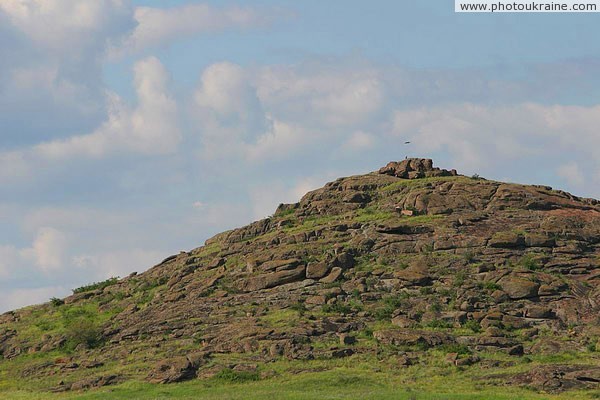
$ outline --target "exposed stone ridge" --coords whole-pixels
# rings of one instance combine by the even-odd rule
[[[457,172],[455,169],[449,170],[441,169],[437,167],[433,167],[433,162],[431,159],[413,158],[409,158],[399,162],[389,162],[386,166],[381,168],[378,172],[384,174],[406,179],[415,179],[429,177],[452,176],[457,176]]]
[[[469,380],[469,365],[478,364],[473,384],[505,382],[550,391],[600,388],[600,203],[547,187],[514,184],[457,176],[456,172],[435,168],[429,159],[411,159],[388,164],[378,172],[340,178],[306,194],[297,204],[281,205],[271,217],[216,235],[200,248],[174,255],[142,274],[87,287],[66,298],[0,315],[0,374],[3,380],[24,380],[23,386],[44,387],[54,381],[56,391],[89,389],[133,379],[165,383],[207,378],[219,373],[268,378],[285,368],[290,374],[306,370],[305,360],[315,358],[325,368],[338,366],[334,358],[351,357],[380,369],[382,361],[401,369],[419,363],[417,370],[406,370],[407,379],[428,367],[435,375],[445,363],[465,369],[459,378]],[[549,354],[570,356],[540,365],[531,361]],[[287,357],[286,363],[272,363]]]

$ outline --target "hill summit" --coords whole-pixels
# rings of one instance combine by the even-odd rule
[[[0,375],[12,382],[4,387],[59,391],[80,390],[132,381],[162,383],[230,377],[267,381],[289,374],[323,374],[341,368],[361,368],[375,375],[389,373],[408,386],[436,376],[471,382],[473,386],[514,385],[545,391],[600,389],[599,345],[600,329],[600,203],[546,187],[496,182],[434,167],[432,160],[412,158],[388,164],[376,172],[338,179],[306,194],[298,203],[280,205],[271,217],[214,236],[201,247],[169,257],[146,272],[78,288],[72,296],[0,315]]]

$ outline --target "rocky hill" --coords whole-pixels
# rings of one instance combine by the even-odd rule
[[[391,368],[408,376],[413,366],[424,366],[433,372],[457,367],[482,385],[514,385],[555,392],[600,387],[600,285],[600,201],[580,198],[549,187],[501,183],[433,167],[432,160],[410,159],[391,163],[376,172],[339,179],[305,195],[297,204],[281,204],[272,217],[217,235],[195,250],[174,255],[143,273],[77,288],[72,296],[0,315],[0,376],[41,390],[64,391],[92,388],[132,380],[168,383],[228,374],[266,380],[283,372],[270,365],[283,365],[300,373],[306,360],[323,360],[319,368],[328,369],[328,360],[352,360],[378,368]]]

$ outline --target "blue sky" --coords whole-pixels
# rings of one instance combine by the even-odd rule
[[[339,176],[368,172],[404,155],[433,157],[437,165],[494,179],[545,184],[588,197],[600,197],[600,98],[600,50],[598,14],[454,14],[454,1],[258,1],[0,0],[0,311],[63,296],[81,284],[146,269],[167,255],[199,246],[213,234],[271,214],[279,203],[297,201],[303,193]]]

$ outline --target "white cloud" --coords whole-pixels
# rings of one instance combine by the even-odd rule
[[[289,124],[284,122],[275,120],[273,121],[269,130],[262,134],[257,138],[255,143],[250,143],[245,147],[245,151],[247,159],[254,162],[263,162],[267,161],[287,159],[292,151],[299,153],[303,152],[303,147],[319,138],[317,135],[305,129],[301,126]]]
[[[594,149],[600,146],[600,137],[593,128],[600,123],[600,106],[547,106],[531,103],[515,104],[508,106],[486,106],[468,103],[396,111],[393,118],[393,135],[402,140],[410,140],[417,151],[429,153],[439,151],[448,151],[457,167],[469,169],[501,164],[510,160],[544,156],[563,156],[569,152],[576,152],[589,163],[600,163],[600,157]]]
[[[258,100],[249,80],[250,76],[238,65],[227,62],[223,62],[210,65],[204,70],[201,77],[201,84],[196,93],[196,101],[199,107],[211,109],[219,118],[228,118],[236,116],[241,119],[247,118],[247,115],[257,110]]]
[[[65,254],[67,250],[67,241],[66,237],[62,232],[50,227],[40,228],[34,241],[31,251],[35,259],[36,265],[46,272],[63,269],[67,267],[65,263]]]
[[[72,257],[72,264],[78,268],[90,270],[93,279],[99,280],[106,279],[110,277],[123,277],[133,272],[140,272],[155,264],[166,256],[160,251],[141,249],[135,249],[110,251],[104,253],[76,255]]]
[[[318,177],[309,177],[298,179],[291,187],[289,182],[279,181],[271,182],[267,185],[253,185],[250,189],[250,196],[252,205],[253,217],[255,219],[264,218],[274,213],[278,205],[282,203],[296,203],[308,192],[320,187],[329,179],[333,176],[330,172]]]
[[[310,117],[306,124],[315,123],[327,127],[344,127],[360,125],[375,117],[385,102],[386,96],[381,72],[368,66],[357,65],[347,66],[318,63],[309,65],[266,67],[257,72],[256,83],[258,96],[265,107],[278,118],[285,120],[304,121]]]
[[[556,171],[559,176],[564,179],[570,184],[576,186],[581,186],[585,183],[585,179],[583,174],[579,167],[579,165],[575,162],[570,162],[559,166]]]
[[[342,145],[343,149],[351,152],[363,150],[371,148],[374,146],[374,135],[361,131],[357,131],[352,134]]]
[[[111,93],[108,97],[110,105],[108,120],[93,133],[79,136],[75,136],[65,140],[57,140],[38,144],[34,149],[35,154],[47,159],[60,159],[76,157],[86,157],[99,158],[111,153],[122,152],[135,152],[145,154],[167,154],[175,151],[182,137],[179,127],[177,104],[169,92],[169,74],[159,60],[154,57],[149,57],[136,63],[134,67],[135,87],[138,99],[137,107],[132,110],[116,95]]]
[[[0,245],[0,277],[8,278],[12,276],[17,272],[38,270],[45,274],[66,269],[68,266],[65,261],[65,255],[68,249],[68,243],[65,233],[51,227],[41,227],[37,231],[30,247],[18,248],[12,245]]]
[[[163,45],[178,39],[193,36],[204,33],[210,33],[230,29],[245,29],[266,26],[275,18],[282,17],[281,13],[271,11],[237,7],[216,8],[206,4],[186,4],[181,6],[169,8],[136,7],[134,17],[137,22],[137,27],[123,45],[126,50],[140,51],[146,48]],[[116,49],[116,53],[122,50]]]
[[[324,185],[328,179],[334,179],[334,173],[328,173],[318,177],[309,177],[301,179],[297,182],[289,192],[289,197],[285,200],[288,202],[298,202],[304,195],[310,191],[314,190]]]
[[[0,5],[0,11],[5,13],[12,24],[39,45],[55,53],[65,54],[70,52],[73,57],[77,52],[92,46],[100,46],[103,51],[109,41],[115,33],[121,34],[122,29],[116,29],[120,25],[130,26],[131,22],[131,9],[127,0],[97,0],[91,1],[69,0],[1,0]]]
[[[221,62],[209,66],[202,73],[200,84],[195,93],[196,111],[196,116],[204,127],[204,135],[220,142],[227,141],[251,141],[253,137],[265,127],[265,116],[256,93],[256,89],[252,86],[251,75],[239,66],[228,62]]]
[[[311,144],[329,142],[345,135],[349,127],[377,124],[385,101],[384,86],[378,71],[368,67],[353,69],[348,67],[338,68],[323,64],[306,66],[282,66],[245,69],[236,64],[221,62],[209,66],[203,71],[199,85],[195,93],[195,116],[202,129],[203,143],[203,157],[211,158],[226,154],[229,158],[242,157],[254,162],[286,158],[291,150],[300,154]],[[369,138],[364,134],[355,134],[347,145],[369,147]]]
[[[134,27],[133,12],[129,0],[0,0],[0,38],[2,50],[0,65],[0,108],[2,112],[0,127],[7,144],[11,148],[30,146],[41,141],[65,137],[94,129],[106,113],[103,68],[109,43],[117,42]]]

